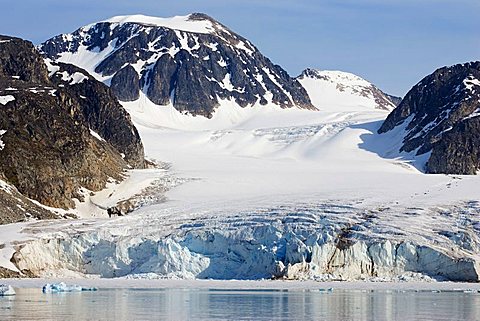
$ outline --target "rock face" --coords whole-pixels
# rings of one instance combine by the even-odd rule
[[[284,108],[295,107],[314,109],[307,93],[297,80],[290,77],[287,72],[264,56],[247,40],[238,35],[205,14],[192,14],[188,16],[166,19],[141,16],[129,16],[115,17],[105,21],[83,27],[72,33],[57,36],[47,41],[40,46],[41,51],[50,59],[62,62],[74,61],[79,66],[93,74],[99,79],[110,84],[117,97],[124,102],[138,99],[140,90],[154,103],[160,105],[172,104],[177,110],[195,115],[210,117],[223,100],[231,100],[243,107],[255,104],[274,104]],[[87,56],[91,58],[83,60]]]
[[[387,97],[388,98],[393,102],[396,107],[401,104],[402,99],[401,97],[393,96],[394,95],[385,94]]]
[[[117,151],[121,154],[125,161],[131,166],[137,168],[142,168],[144,163],[144,156],[143,145],[136,129],[133,125],[128,114],[118,102],[112,91],[105,85],[94,79],[84,70],[72,65],[62,63],[54,64],[50,62],[49,65],[51,78],[53,83],[64,88],[70,87],[71,91],[80,107],[85,120],[91,130],[97,133]]]
[[[83,70],[73,66],[64,64],[55,65],[43,59],[31,43],[17,38],[0,36],[0,86],[0,131],[1,135],[0,162],[0,178],[17,188],[19,192],[25,196],[52,207],[70,208],[74,206],[72,198],[83,199],[79,191],[81,187],[96,191],[103,189],[108,178],[121,179],[123,170],[128,166],[137,167],[143,166],[143,148],[138,133],[129,118],[108,87],[94,79]]]
[[[112,78],[111,85],[112,90],[121,101],[133,101],[137,100],[140,96],[140,81],[139,76],[136,71],[131,65],[127,65],[116,73]]]
[[[320,110],[359,109],[365,108],[370,109],[375,109],[391,111],[398,105],[394,102],[401,98],[388,95],[383,92],[372,84],[358,76],[350,73],[338,71],[326,71],[311,69],[305,69],[297,79],[306,89],[314,105]]]
[[[387,118],[379,130],[379,133],[384,133],[402,125],[405,129],[400,152],[411,152],[420,155],[431,152],[426,169],[430,173],[465,174],[476,174],[480,166],[480,61],[440,68],[425,78],[410,90],[401,103]]]

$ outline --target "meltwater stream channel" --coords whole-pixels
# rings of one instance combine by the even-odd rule
[[[40,289],[19,288],[15,297],[0,297],[0,320],[173,320],[343,320],[480,320],[480,294],[458,291],[336,290],[264,290],[164,289],[101,289],[95,292],[43,294]]]

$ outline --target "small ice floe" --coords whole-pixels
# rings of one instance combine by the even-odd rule
[[[0,296],[11,296],[16,294],[15,291],[12,286],[3,284],[0,284]]]
[[[88,288],[77,285],[68,285],[63,282],[59,282],[61,283],[55,283],[51,284],[47,283],[48,284],[44,285],[42,289],[43,293],[52,293],[71,292],[94,291],[97,291],[97,288],[91,287],[93,288]]]

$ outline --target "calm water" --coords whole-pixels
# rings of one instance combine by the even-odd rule
[[[0,297],[0,320],[225,320],[414,320],[480,320],[480,294],[457,292],[435,292],[358,291],[335,290],[332,294],[312,291],[282,291],[250,290],[241,291],[180,289],[110,289],[93,292],[56,294],[42,294],[39,289],[18,289],[15,297]]]

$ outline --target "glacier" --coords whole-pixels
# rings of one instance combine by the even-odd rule
[[[20,270],[25,270],[42,277],[77,277],[94,276],[108,278],[132,276],[154,278],[207,279],[246,279],[345,280],[400,280],[408,277],[470,282],[479,280],[479,263],[478,259],[480,222],[476,219],[480,213],[480,203],[462,204],[452,208],[410,209],[399,216],[397,209],[366,210],[352,202],[342,205],[330,203],[286,204],[273,207],[252,209],[220,216],[214,211],[201,210],[197,213],[189,209],[190,219],[183,220],[172,208],[167,208],[156,218],[146,213],[135,217],[137,224],[128,216],[120,226],[82,231],[83,225],[70,225],[67,231],[57,232],[54,238],[50,236],[26,243],[13,255],[13,261]],[[416,226],[404,224],[422,215],[438,222],[431,230],[418,231]],[[459,217],[463,217],[468,223],[449,232]],[[150,227],[138,223],[138,219],[148,221]],[[161,230],[162,223],[169,228]],[[39,223],[37,230],[45,229]],[[397,216],[393,222],[387,218]]]
[[[241,108],[225,100],[211,119],[181,114],[171,106],[157,106],[141,95],[140,100],[123,104],[139,131],[148,157],[166,163],[162,168],[132,171],[129,178],[120,184],[110,183],[109,189],[96,193],[86,192],[85,203],[77,202],[78,220],[33,221],[10,226],[0,226],[0,264],[24,274],[52,278],[241,279],[249,280],[268,279],[304,280],[431,281],[445,280],[479,282],[480,214],[479,176],[429,175],[420,172],[425,160],[409,155],[398,154],[394,145],[404,128],[382,135],[374,135],[389,112],[376,109],[347,110],[333,106],[319,106],[320,111],[284,110],[272,106]],[[138,194],[138,206],[130,215],[109,218],[105,209]],[[149,190],[154,194],[142,195],[141,190]]]

